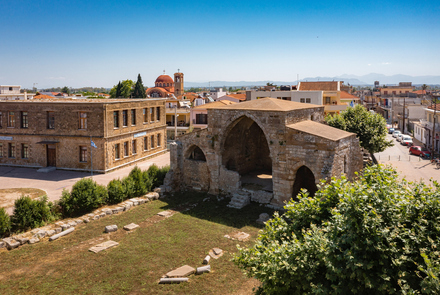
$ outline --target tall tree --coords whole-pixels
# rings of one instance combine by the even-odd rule
[[[61,92],[65,93],[70,94],[70,89],[66,86],[64,86],[61,90]]]
[[[360,142],[360,146],[372,154],[383,151],[387,148],[393,145],[392,141],[386,140],[387,131],[386,124],[386,120],[380,115],[371,112],[361,105],[357,105],[353,108],[349,107],[348,109],[340,114],[332,115],[334,116],[328,115],[325,119],[326,123],[331,126],[337,128],[356,134]]]
[[[121,83],[119,80],[119,83],[113,87],[110,91],[111,98],[130,98],[132,93],[133,85],[134,87],[134,83],[132,80],[126,79],[128,80],[123,80]]]
[[[132,95],[133,98],[145,98],[146,96],[145,88],[143,84],[142,79],[140,74],[138,74],[137,82],[136,83],[134,87],[134,89]]]

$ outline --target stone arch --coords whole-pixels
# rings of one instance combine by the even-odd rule
[[[272,159],[270,149],[266,135],[264,131],[256,121],[246,116],[241,116],[228,126],[227,130],[224,137],[221,152],[221,156],[222,166],[228,170],[237,172],[240,176],[241,182],[244,187],[247,184],[258,190],[261,189],[269,191],[273,191],[272,184]]]
[[[224,130],[223,134],[224,134],[220,142],[220,145],[223,151],[225,145],[226,139],[231,130],[242,120],[246,118],[253,120],[255,124],[257,124],[263,132],[264,134],[271,153],[271,159],[272,157],[272,151],[270,147],[270,139],[268,135],[269,135],[264,126],[257,117],[250,113],[248,113],[244,115],[242,114],[231,117],[228,121],[230,122]]]
[[[296,172],[294,184],[293,183],[292,198],[297,200],[297,196],[301,189],[304,188],[309,192],[310,196],[314,196],[317,190],[316,182],[314,174],[311,169],[304,165],[302,165]]]
[[[206,158],[205,154],[202,149],[199,146],[195,145],[191,145],[187,150],[185,154],[185,158],[188,159],[197,161],[201,161],[206,162]]]

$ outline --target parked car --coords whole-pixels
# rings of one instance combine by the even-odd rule
[[[430,158],[431,154],[429,150],[426,149],[421,147],[422,146],[411,146],[409,149],[409,153],[415,155],[425,158]]]
[[[411,146],[412,146],[413,142],[410,136],[406,135],[404,135],[402,136],[400,141],[402,145]]]
[[[402,136],[405,136],[401,133],[399,133],[396,138],[397,141],[400,142],[402,138]]]
[[[393,128],[389,128],[389,134],[394,134],[392,133],[396,130]]]
[[[400,134],[402,133],[398,130],[395,130],[392,134],[393,137],[395,138]]]

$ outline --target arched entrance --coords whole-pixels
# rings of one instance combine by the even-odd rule
[[[292,198],[297,200],[297,196],[301,189],[304,188],[309,192],[310,196],[312,196],[313,197],[317,190],[317,187],[315,182],[315,178],[313,173],[309,168],[305,166],[301,166],[297,171],[293,188]]]
[[[222,159],[222,163],[225,168],[239,173],[242,186],[251,189],[258,190],[273,191],[272,178],[272,160],[270,156],[270,152],[266,137],[262,129],[251,119],[247,117],[241,117],[228,134],[224,142]]]
[[[193,160],[206,162],[206,158],[204,153],[203,152],[199,147],[194,145],[188,151],[187,155],[187,159]]]
[[[184,157],[183,174],[184,182],[190,187],[194,189],[200,189],[198,190],[208,191],[210,187],[211,181],[211,177],[205,153],[203,151],[198,145],[193,145],[188,148],[184,154],[185,158]]]

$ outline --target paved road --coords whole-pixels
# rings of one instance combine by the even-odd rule
[[[389,164],[396,168],[396,169],[401,175],[401,176],[410,181],[418,181],[423,180],[426,184],[432,177],[432,179],[440,182],[440,170],[435,168],[435,165],[431,164],[430,160],[424,160],[417,156],[409,154],[409,148],[402,145],[390,135],[387,135],[387,139],[392,139],[394,143],[394,146],[389,148],[383,152],[375,154],[376,158],[380,164]]]
[[[86,177],[90,177],[90,173],[59,170],[46,173],[36,172],[36,169],[26,168],[0,167],[0,189],[11,188],[38,188],[46,191],[48,198],[52,201],[60,198],[63,189],[70,189],[79,179]],[[93,176],[93,179],[99,184],[107,185],[110,180],[126,177],[135,165],[131,165],[106,174],[98,174]],[[169,152],[166,153],[135,164],[143,170],[147,170],[150,165],[155,164],[160,167],[170,164],[170,155]]]

